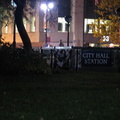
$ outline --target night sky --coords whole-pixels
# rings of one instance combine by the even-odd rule
[[[58,7],[58,15],[59,17],[63,17],[67,15],[70,15],[70,0],[59,0]]]

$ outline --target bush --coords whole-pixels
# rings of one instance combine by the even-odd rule
[[[29,52],[28,52],[23,49],[17,49],[19,48],[14,49],[10,46],[4,45],[0,47],[0,72],[3,73],[11,74],[24,73],[29,73],[33,72],[31,73],[44,74],[51,74],[51,68],[47,65],[46,61],[42,56],[41,54],[35,51]]]

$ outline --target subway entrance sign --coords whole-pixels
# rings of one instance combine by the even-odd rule
[[[83,50],[82,48],[81,55],[81,61],[82,67],[111,67],[111,50],[109,49],[103,48],[97,49],[99,48],[84,48]]]

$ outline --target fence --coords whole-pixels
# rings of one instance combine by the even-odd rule
[[[53,68],[71,69],[74,69],[78,70],[82,68],[95,68],[93,67],[102,68],[119,68],[120,66],[120,48],[91,48],[73,47],[44,47],[39,49],[40,52],[47,61],[48,64]]]

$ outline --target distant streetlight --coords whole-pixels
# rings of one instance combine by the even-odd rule
[[[64,17],[66,18],[65,19],[67,23],[68,28],[67,26],[67,46],[69,46],[69,31],[70,23],[72,19],[73,18],[69,15],[68,15]]]
[[[47,45],[47,41],[48,37],[47,36],[48,30],[47,26],[49,25],[47,25],[48,19],[48,13],[53,7],[54,9],[54,5],[51,1],[49,4],[46,0],[46,3],[41,4],[40,8],[44,11],[44,20],[46,28],[45,41],[46,46]]]

